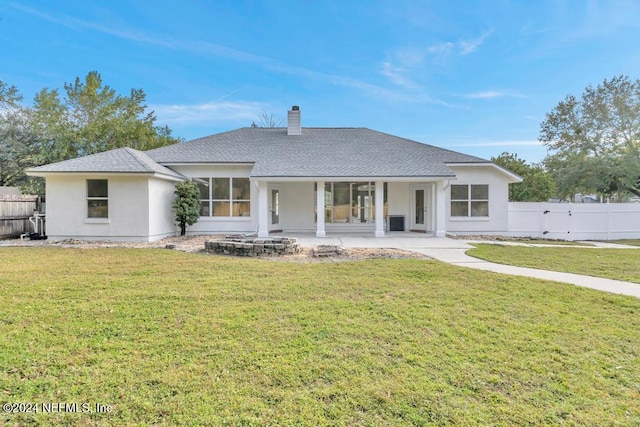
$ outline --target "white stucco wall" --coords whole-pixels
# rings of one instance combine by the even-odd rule
[[[47,212],[47,233],[50,239],[58,240],[69,238],[78,238],[90,240],[128,240],[147,241],[149,237],[149,176],[100,175],[59,175],[47,177],[46,182]],[[108,179],[109,207],[109,219],[87,219],[87,179]]]
[[[474,218],[451,217],[451,196],[450,185],[446,191],[446,231],[454,233],[487,233],[506,232],[508,228],[508,189],[509,177],[492,166],[466,166],[462,167],[451,167],[457,178],[448,184],[457,185],[471,184],[478,185],[488,184],[489,188],[489,214],[487,218],[482,217]]]
[[[387,187],[387,195],[388,215],[401,215],[405,216],[405,226],[409,228],[409,210],[411,201],[409,190],[409,183],[405,182],[388,182]]]
[[[284,231],[293,232],[315,232],[316,229],[314,209],[314,182],[288,182],[286,183],[273,183],[270,188],[275,187],[280,188],[281,214],[280,221],[281,227]]]
[[[176,226],[174,219],[174,212],[171,206],[173,201],[176,182],[156,178],[152,178],[148,180],[149,196],[148,200],[149,204],[149,240],[153,241],[178,234],[180,229]]]
[[[201,217],[196,224],[187,227],[187,234],[237,233],[251,233],[256,232],[258,221],[258,198],[257,187],[252,179],[250,192],[251,202],[251,213],[250,217]],[[249,177],[252,169],[252,165],[175,165],[170,168],[190,178],[199,178],[218,177],[222,178],[231,177]]]

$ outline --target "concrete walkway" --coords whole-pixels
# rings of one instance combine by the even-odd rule
[[[486,261],[466,255],[466,251],[472,248],[468,241],[441,238],[425,237],[424,235],[403,233],[396,235],[390,235],[380,238],[353,235],[319,238],[301,235],[297,236],[301,246],[338,245],[348,248],[392,248],[406,250],[419,253],[442,262],[462,267],[471,268],[505,274],[535,278],[566,283],[612,293],[627,295],[640,298],[640,284],[576,274],[505,265]],[[619,245],[608,245],[604,244],[599,247],[638,248]],[[553,247],[568,247],[557,245]],[[477,243],[490,243],[482,241]],[[529,244],[525,246],[534,246]]]

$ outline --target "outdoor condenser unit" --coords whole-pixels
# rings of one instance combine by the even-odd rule
[[[405,231],[405,216],[401,215],[389,215],[388,218],[388,228],[387,226],[388,231]]]

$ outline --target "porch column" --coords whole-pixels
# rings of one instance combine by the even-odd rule
[[[317,181],[317,199],[316,203],[317,213],[317,224],[316,237],[326,237],[325,226],[325,206],[324,193],[325,181]]]
[[[375,181],[375,237],[384,237],[385,233],[384,232],[384,181]]]
[[[436,200],[435,209],[435,237],[445,237],[446,231],[446,193],[448,188],[449,187],[445,188],[445,181],[438,181],[435,185],[435,196]]]
[[[267,182],[265,181],[258,181],[258,237],[268,237],[269,235],[268,229],[269,223],[269,210]]]

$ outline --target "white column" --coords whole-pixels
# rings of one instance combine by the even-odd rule
[[[376,181],[375,184],[375,237],[385,237],[384,228],[384,181]]]
[[[325,226],[325,202],[324,198],[325,194],[324,189],[325,185],[325,181],[317,181],[317,203],[316,201],[317,209],[317,224],[316,237],[326,237]]]
[[[447,190],[444,186],[444,181],[438,181],[435,186],[436,199],[435,214],[435,237],[445,237],[446,231],[446,192]]]
[[[268,229],[269,225],[269,202],[267,183],[266,181],[258,181],[258,237],[268,237],[269,235]]]

